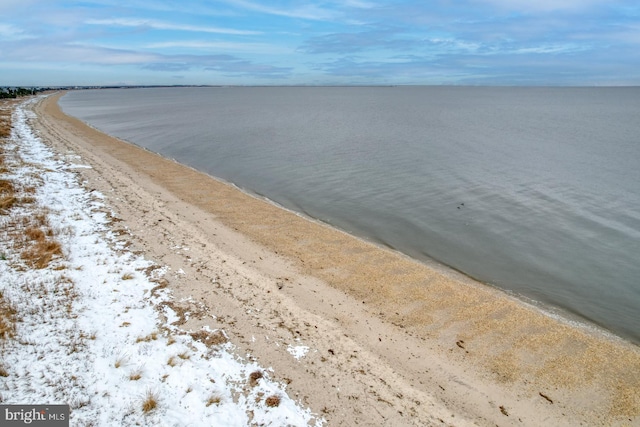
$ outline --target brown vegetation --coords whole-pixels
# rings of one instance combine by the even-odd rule
[[[190,334],[193,339],[201,342],[208,346],[212,346],[219,345],[226,343],[228,340],[222,331],[208,332],[210,331],[202,330]]]
[[[263,377],[263,373],[262,372],[258,370],[251,373],[249,377],[249,384],[251,387],[255,387],[258,383],[259,379],[261,379]]]
[[[118,370],[121,366],[122,367],[128,363],[128,356],[125,354],[123,354],[118,356],[114,363],[114,367]]]
[[[219,405],[221,402],[221,397],[215,394],[208,398],[206,405],[208,407],[214,404]]]
[[[10,181],[5,179],[0,179],[0,214],[7,214],[10,209],[15,205],[16,201],[15,195],[16,191],[14,184]],[[0,157],[2,160],[5,157]]]
[[[144,413],[147,413],[153,410],[157,407],[158,403],[158,399],[154,392],[148,391],[146,395],[142,405],[142,409]]]
[[[11,109],[3,108],[0,112],[0,138],[5,138],[10,136],[11,130]]]
[[[5,195],[13,194],[15,193],[15,189],[13,184],[11,181],[4,179],[0,179],[0,194]]]
[[[0,292],[0,339],[5,339],[12,338],[15,333],[15,323],[16,311],[11,303],[10,303],[2,292]]]
[[[29,267],[39,269],[47,267],[54,257],[62,255],[61,245],[55,239],[55,234],[48,224],[46,208],[42,208],[21,217],[12,218],[6,224],[9,231],[9,237],[13,239],[14,248]],[[0,215],[10,215],[13,208],[36,202],[32,195],[36,192],[36,188],[32,186],[22,188],[14,182],[5,178],[0,178]],[[0,138],[5,138],[10,135],[11,123],[11,104],[2,103],[0,110]],[[0,170],[7,173],[11,165],[7,164],[4,141],[0,141]]]
[[[136,339],[136,343],[143,342],[148,342],[157,340],[158,336],[158,332],[156,331],[155,331],[144,337],[139,337]]]
[[[42,240],[38,241],[30,248],[22,252],[21,257],[30,267],[38,269],[46,268],[56,255],[62,255],[62,249],[60,243],[56,241],[43,238]]]
[[[16,321],[17,311],[1,290],[0,292],[0,340],[4,340],[14,338],[16,331]],[[0,173],[4,173],[8,172],[5,164],[4,143],[4,138],[10,137],[11,127],[11,110],[6,108],[8,103],[3,102],[0,111]],[[15,191],[15,187],[11,181],[4,179],[0,179],[0,214],[6,214],[16,204]],[[0,365],[0,377],[7,377],[10,376],[4,366]],[[3,252],[0,257],[3,261],[6,259],[5,255]]]
[[[8,121],[0,119],[0,137],[6,137],[10,136],[10,133],[11,127]]]
[[[281,401],[281,400],[280,396],[276,395],[272,395],[265,400],[265,404],[269,407],[278,407]]]

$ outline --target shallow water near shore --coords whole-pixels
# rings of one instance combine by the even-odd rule
[[[640,88],[519,88],[381,87],[377,88],[162,88],[71,92],[60,100],[64,110],[97,128],[260,194],[282,205],[420,259],[434,259],[497,287],[577,314],[640,344],[640,267],[637,262],[640,251],[640,121]]]

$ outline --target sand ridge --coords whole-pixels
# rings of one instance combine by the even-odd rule
[[[274,367],[276,373],[290,382],[290,390],[333,423],[376,425],[496,425],[574,425],[581,422],[591,425],[636,425],[640,423],[640,351],[633,345],[559,321],[496,290],[451,271],[433,268],[274,206],[187,167],[101,133],[60,112],[55,95],[37,104],[37,125],[43,139],[61,151],[73,150],[94,168],[80,171],[90,184],[104,193],[132,233],[131,239],[147,255],[161,260],[186,274],[176,274],[170,285],[178,295],[192,298],[185,305],[193,311],[217,313],[215,320],[205,315],[192,317],[185,325],[223,327],[247,351]],[[314,350],[298,362],[285,352],[286,344],[301,342]]]

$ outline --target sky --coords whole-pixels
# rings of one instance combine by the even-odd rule
[[[15,85],[389,85],[640,85],[640,2],[634,0],[293,0],[0,0],[0,86]]]

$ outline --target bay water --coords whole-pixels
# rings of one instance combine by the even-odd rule
[[[426,262],[438,261],[481,281],[571,317],[584,319],[640,344],[640,88],[404,87],[199,87],[84,90],[70,92],[59,101],[64,111],[101,130],[227,181],[288,208]]]

